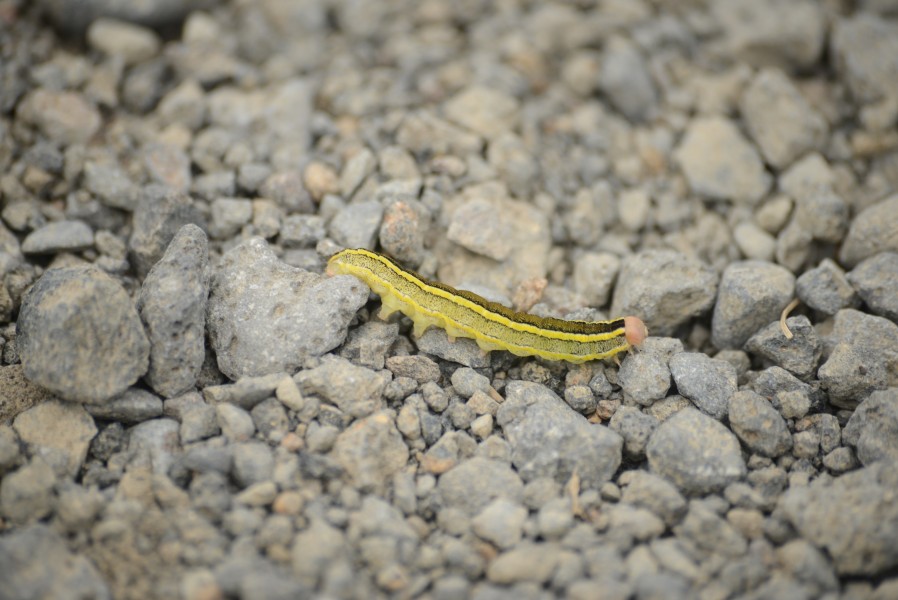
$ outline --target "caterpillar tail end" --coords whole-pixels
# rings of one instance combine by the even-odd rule
[[[637,317],[633,316],[624,317],[624,326],[626,339],[630,346],[639,347],[648,336],[648,331],[643,321]]]

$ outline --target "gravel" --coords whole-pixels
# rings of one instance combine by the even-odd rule
[[[733,0],[681,4],[616,2],[464,3],[279,2],[10,0],[4,3],[0,109],[0,597],[18,598],[578,598],[814,598],[895,598],[898,536],[895,513],[898,365],[895,133],[898,105],[895,3]],[[326,260],[343,247],[365,247],[391,256],[420,275],[536,315],[591,321],[630,316],[644,320],[652,336],[616,359],[575,365],[493,351],[434,327],[417,339],[406,316],[377,317],[378,298],[352,276],[325,277]]]

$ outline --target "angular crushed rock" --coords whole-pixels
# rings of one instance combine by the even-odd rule
[[[169,398],[193,388],[205,357],[205,313],[209,290],[207,237],[198,226],[188,224],[181,228],[172,240],[164,256],[154,265],[141,287],[137,307],[150,340],[150,364],[144,380],[162,396]]]
[[[785,336],[778,322],[772,323],[749,338],[744,347],[746,351],[756,354],[785,369],[804,380],[810,379],[816,371],[823,349],[823,345],[809,319],[803,316],[787,318],[786,324],[793,336],[790,340]]]
[[[533,383],[513,381],[506,387],[506,401],[501,405],[497,414],[497,423],[501,426],[511,448],[512,461],[524,480],[546,477],[553,478],[560,483],[566,483],[574,472],[578,474],[584,488],[596,488],[610,479],[621,463],[623,440],[618,434],[603,426],[590,424],[546,387]]]
[[[898,473],[885,462],[878,462],[859,470],[845,474],[835,479],[821,478],[807,486],[790,488],[779,501],[779,508],[801,535],[832,557],[837,572],[841,575],[869,576],[886,573],[898,564],[898,507],[894,500],[894,492],[898,487]]]
[[[898,388],[893,387],[888,389],[871,393],[855,410],[842,432],[842,440],[856,449],[857,457],[863,465],[868,466],[877,461],[883,460],[888,464],[893,464],[898,458]]]
[[[694,409],[685,408],[662,423],[652,435],[645,451],[652,471],[670,480],[686,495],[705,494],[723,489],[726,485],[743,478],[747,472],[737,437],[724,426],[714,419]]]
[[[730,398],[728,419],[734,432],[751,450],[764,456],[777,457],[789,451],[792,447],[792,436],[782,416],[766,399],[751,391],[738,391]]]
[[[719,420],[727,416],[729,399],[737,389],[737,378],[735,368],[728,362],[711,358],[704,354],[681,352],[670,358],[670,372],[680,394],[688,398],[703,412]]]
[[[253,238],[232,249],[223,256],[212,278],[207,315],[211,345],[216,352],[219,370],[234,380],[241,377],[293,371],[309,357],[318,356],[338,346],[345,338],[349,322],[368,297],[368,289],[353,276],[326,278],[292,267],[278,260],[266,242],[259,238]]]
[[[860,263],[847,275],[847,279],[857,291],[858,295],[874,313],[898,323],[898,252],[882,252],[864,260]]]
[[[794,296],[795,278],[793,274],[779,265],[758,261],[733,262],[724,270],[720,283],[719,290],[712,318],[712,342],[716,347],[721,349],[742,347],[749,337],[766,325],[779,319],[781,312]]]
[[[35,383],[52,391],[62,398],[79,402],[104,402],[122,393],[148,370],[149,344],[134,305],[121,284],[98,269],[90,267],[48,270],[25,296],[17,324],[17,344],[26,377]]]

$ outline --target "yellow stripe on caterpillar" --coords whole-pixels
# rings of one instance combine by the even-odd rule
[[[432,325],[445,329],[450,339],[465,337],[474,339],[482,351],[505,350],[520,356],[533,356],[576,363],[609,358],[640,344],[648,335],[645,325],[638,317],[632,316],[606,321],[570,321],[518,312],[496,303],[488,301],[474,293],[429,280],[399,265],[388,257],[366,249],[348,249],[335,254],[328,262],[327,271],[329,275],[350,274],[365,282],[382,299],[381,318],[398,311],[412,319],[416,338]]]

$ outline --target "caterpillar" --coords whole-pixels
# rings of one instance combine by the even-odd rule
[[[364,249],[347,249],[332,255],[327,266],[327,275],[349,274],[356,277],[368,285],[383,300],[379,315],[383,319],[400,310],[414,322],[413,334],[417,338],[433,325],[445,329],[451,342],[457,337],[473,338],[483,351],[506,350],[518,356],[533,356],[576,363],[608,358],[641,344],[648,334],[646,327],[638,317],[632,316],[605,321],[571,321],[554,318],[545,318],[513,310],[497,303],[491,302],[474,293],[429,280],[399,265],[389,257]]]

